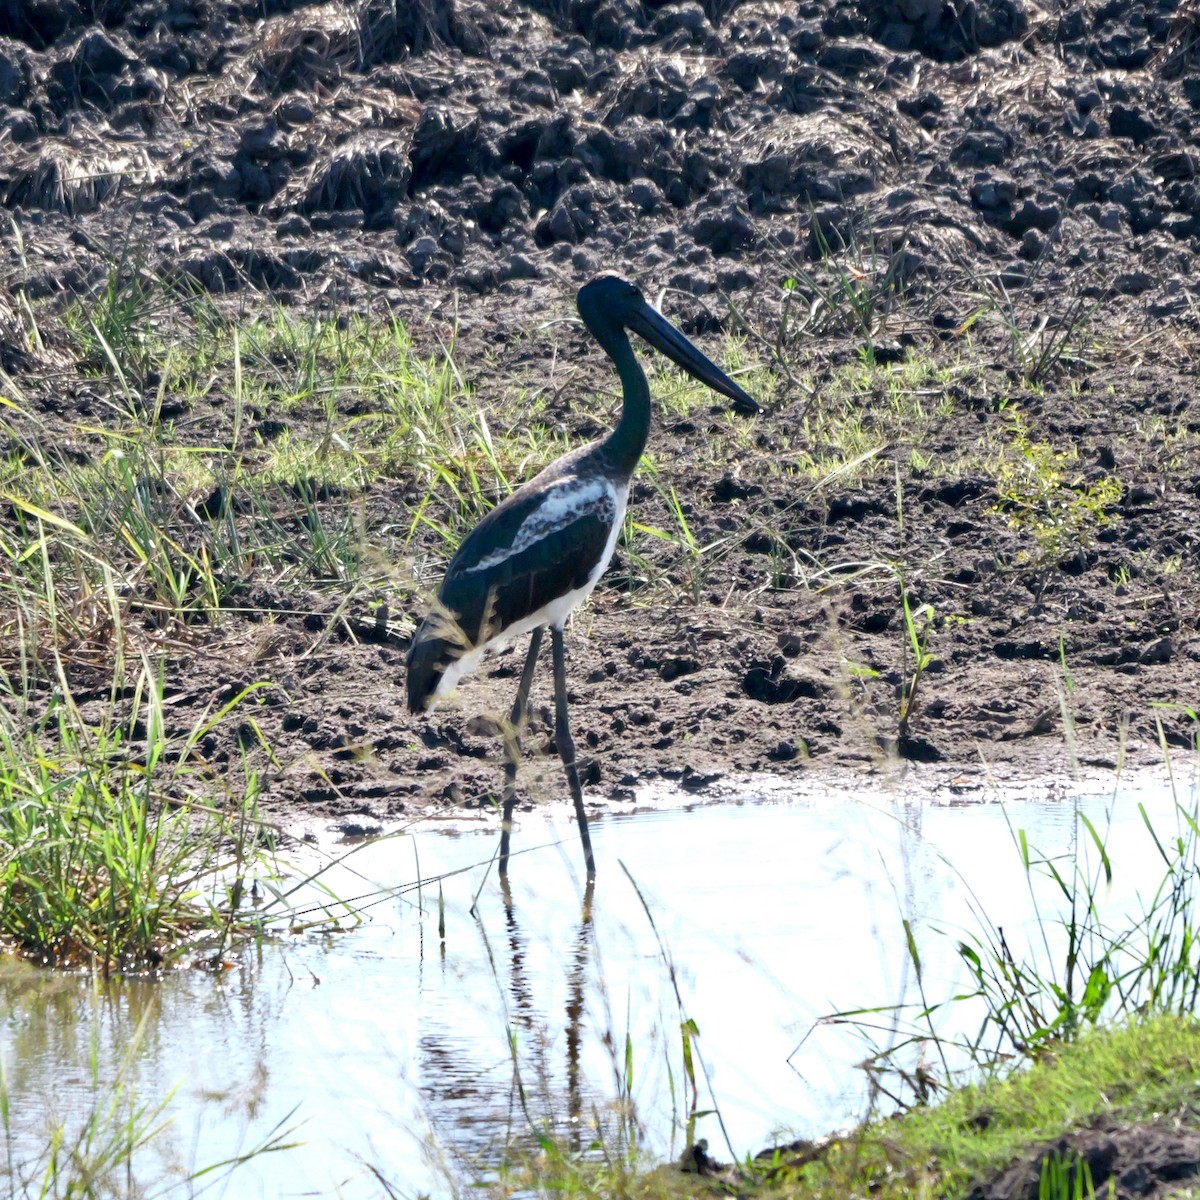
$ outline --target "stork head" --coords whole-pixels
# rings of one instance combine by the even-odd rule
[[[577,306],[585,325],[606,351],[622,337],[622,330],[630,330],[667,356],[691,376],[731,400],[734,410],[745,415],[757,415],[763,411],[760,405],[650,304],[636,285],[618,276],[607,274],[595,278],[581,288],[577,297]]]

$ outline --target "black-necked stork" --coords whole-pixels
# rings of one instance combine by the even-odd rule
[[[749,415],[760,413],[760,406],[646,301],[635,284],[608,274],[589,282],[578,292],[577,305],[584,324],[616,366],[623,388],[623,405],[618,425],[608,436],[562,456],[492,509],[465,538],[447,569],[435,608],[415,632],[407,660],[407,697],[410,710],[419,713],[450,692],[497,645],[530,631],[532,635],[512,713],[514,745],[507,764],[499,868],[506,875],[520,730],[526,718],[529,691],[544,630],[551,627],[556,712],[555,743],[566,772],[584,848],[588,879],[595,876],[594,862],[568,718],[563,636],[565,619],[588,596],[609,563],[622,525],[631,480],[648,439],[652,403],[647,381],[625,331],[632,330],[698,380],[732,400],[735,411]]]

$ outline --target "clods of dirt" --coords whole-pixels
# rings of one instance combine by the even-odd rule
[[[988,1181],[975,1185],[967,1195],[968,1200],[1037,1200],[1048,1159],[1068,1183],[1065,1195],[1074,1195],[1081,1185],[1083,1194],[1091,1194],[1086,1185],[1089,1178],[1096,1194],[1123,1200],[1165,1196],[1200,1175],[1200,1132],[1150,1123],[1106,1126],[1072,1132],[1056,1140],[1033,1148]],[[1082,1173],[1083,1185],[1076,1179]]]
[[[81,219],[98,248],[124,214],[139,211],[151,268],[185,275],[219,294],[248,287],[295,293],[333,274],[384,290],[450,284],[484,294],[580,279],[618,256],[630,267],[692,295],[761,292],[766,263],[778,288],[787,266],[868,237],[886,255],[905,245],[901,277],[934,280],[949,264],[973,272],[1000,270],[1014,287],[1034,284],[1030,263],[1053,253],[1075,267],[1104,262],[1105,286],[1126,297],[1161,292],[1154,303],[1184,312],[1198,220],[1191,152],[1195,132],[1194,37],[1170,5],[1077,5],[1065,16],[1013,0],[959,6],[913,2],[693,2],[486,0],[254,4],[183,0],[169,5],[44,0],[0,9],[0,126],[9,151],[0,162],[0,197],[32,223],[55,214]],[[102,265],[98,255],[74,253],[67,277],[37,264],[53,225],[41,230],[25,287],[37,295],[88,285]]]

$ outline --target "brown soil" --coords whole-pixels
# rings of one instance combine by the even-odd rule
[[[1057,10],[1021,0],[927,3],[922,0],[457,0],[311,4],[298,0],[28,0],[0,5],[0,195],[22,240],[0,232],[0,356],[55,441],[102,417],[102,383],[81,373],[52,314],[103,285],[118,252],[135,238],[145,271],[202,288],[231,311],[254,311],[266,294],[304,313],[392,307],[431,348],[457,324],[456,360],[482,396],[537,383],[550,369],[551,339],[537,323],[567,314],[574,289],[601,268],[636,276],[690,334],[706,344],[735,321],[768,362],[786,303],[783,280],[869,245],[903,291],[876,346],[877,357],[964,364],[929,402],[945,412],[916,430],[880,427],[882,468],[814,491],[785,469],[807,451],[812,395],[786,383],[742,460],[708,464],[709,420],[665,421],[651,443],[701,545],[727,539],[702,578],[664,547],[652,587],[624,552],[568,637],[574,720],[589,801],[624,801],[657,779],[701,796],[742,777],[789,776],[800,789],[818,770],[856,788],[869,775],[917,763],[928,786],[978,787],[980,755],[1003,778],[1065,771],[1063,704],[1072,711],[1080,761],[1108,769],[1127,739],[1134,763],[1159,759],[1157,722],[1172,745],[1190,745],[1200,688],[1196,547],[1200,500],[1200,403],[1195,399],[1200,25],[1187,5],[1089,2]],[[356,599],[255,579],[211,630],[193,628],[167,669],[171,712],[181,722],[259,678],[276,683],[256,717],[280,765],[263,802],[282,823],[317,820],[359,832],[434,810],[490,807],[501,779],[499,741],[458,711],[412,720],[401,704],[405,619],[381,629]],[[1070,454],[1074,493],[1103,478],[1119,485],[1094,532],[1046,562],[1002,512],[995,477],[964,469],[961,448],[1004,435],[1019,408],[1032,439]],[[933,658],[907,731],[897,723],[907,644],[898,585],[884,570],[819,591],[815,566],[887,561],[905,571],[914,603],[934,606]],[[1051,340],[1077,297],[1087,301],[1086,337],[1032,385],[1000,321],[971,318],[1003,287],[1023,328]],[[543,419],[578,442],[601,428],[569,397],[609,384],[600,355],[574,330],[554,336],[561,387]],[[785,340],[792,376],[809,373],[819,393],[863,349],[863,338],[838,328]],[[466,713],[507,709],[520,664],[518,647],[462,690]],[[229,430],[229,408],[165,397],[182,441],[212,446]],[[420,500],[426,482],[396,478],[366,498],[368,537]],[[638,519],[669,527],[661,496],[643,476],[631,496]],[[551,755],[548,672],[542,672],[531,751]],[[47,345],[35,348],[22,333],[20,292],[38,308]],[[244,727],[205,743],[212,762],[236,759]],[[264,442],[306,418],[252,413]],[[80,665],[76,685],[103,701],[108,681]],[[437,548],[431,538],[414,560],[434,586]],[[561,792],[551,758],[531,795]],[[415,612],[417,596],[390,596],[393,614]]]

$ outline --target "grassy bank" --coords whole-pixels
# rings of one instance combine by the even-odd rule
[[[1047,1200],[1108,1195],[1107,1179],[1105,1143],[1118,1138],[1130,1166],[1138,1144],[1200,1127],[1200,1024],[1189,1018],[1162,1015],[1096,1030],[1009,1074],[953,1091],[942,1099],[895,1118],[876,1121],[823,1142],[791,1145],[753,1160],[699,1172],[671,1167],[646,1168],[591,1153],[574,1159],[548,1144],[535,1160],[516,1165],[497,1187],[497,1194],[652,1198],[685,1196],[750,1195],[790,1200],[846,1200],[850,1198],[962,1200],[1009,1168],[1033,1190],[1024,1192],[1017,1183],[1009,1194]]]
[[[146,662],[128,690],[89,719],[64,679],[46,711],[35,715],[22,705],[15,714],[0,705],[0,946],[42,966],[121,973],[154,970],[186,958],[219,962],[226,945],[250,929],[241,901],[250,876],[267,870],[271,838],[260,825],[257,809],[258,779],[253,771],[216,772],[204,761],[204,741],[247,697],[242,693],[210,711],[198,725],[174,736],[168,733],[161,680]]]
[[[962,1088],[937,1104],[916,1108],[901,1118],[875,1123],[827,1146],[810,1164],[791,1168],[784,1153],[773,1170],[780,1196],[837,1197],[872,1194],[884,1200],[915,1195],[953,1199],[968,1195],[973,1186],[1028,1156],[1034,1160],[1033,1180],[1041,1181],[1041,1163],[1055,1154],[1070,1161],[1071,1150],[1056,1145],[1064,1135],[1100,1125],[1114,1129],[1128,1125],[1155,1125],[1168,1130],[1196,1125],[1200,1107],[1200,1025],[1188,1018],[1169,1016],[1133,1021],[1113,1028],[1093,1030],[1074,1043],[1066,1043],[1010,1076]],[[1050,1184],[1049,1196],[1066,1200],[1073,1192],[1056,1191]]]

